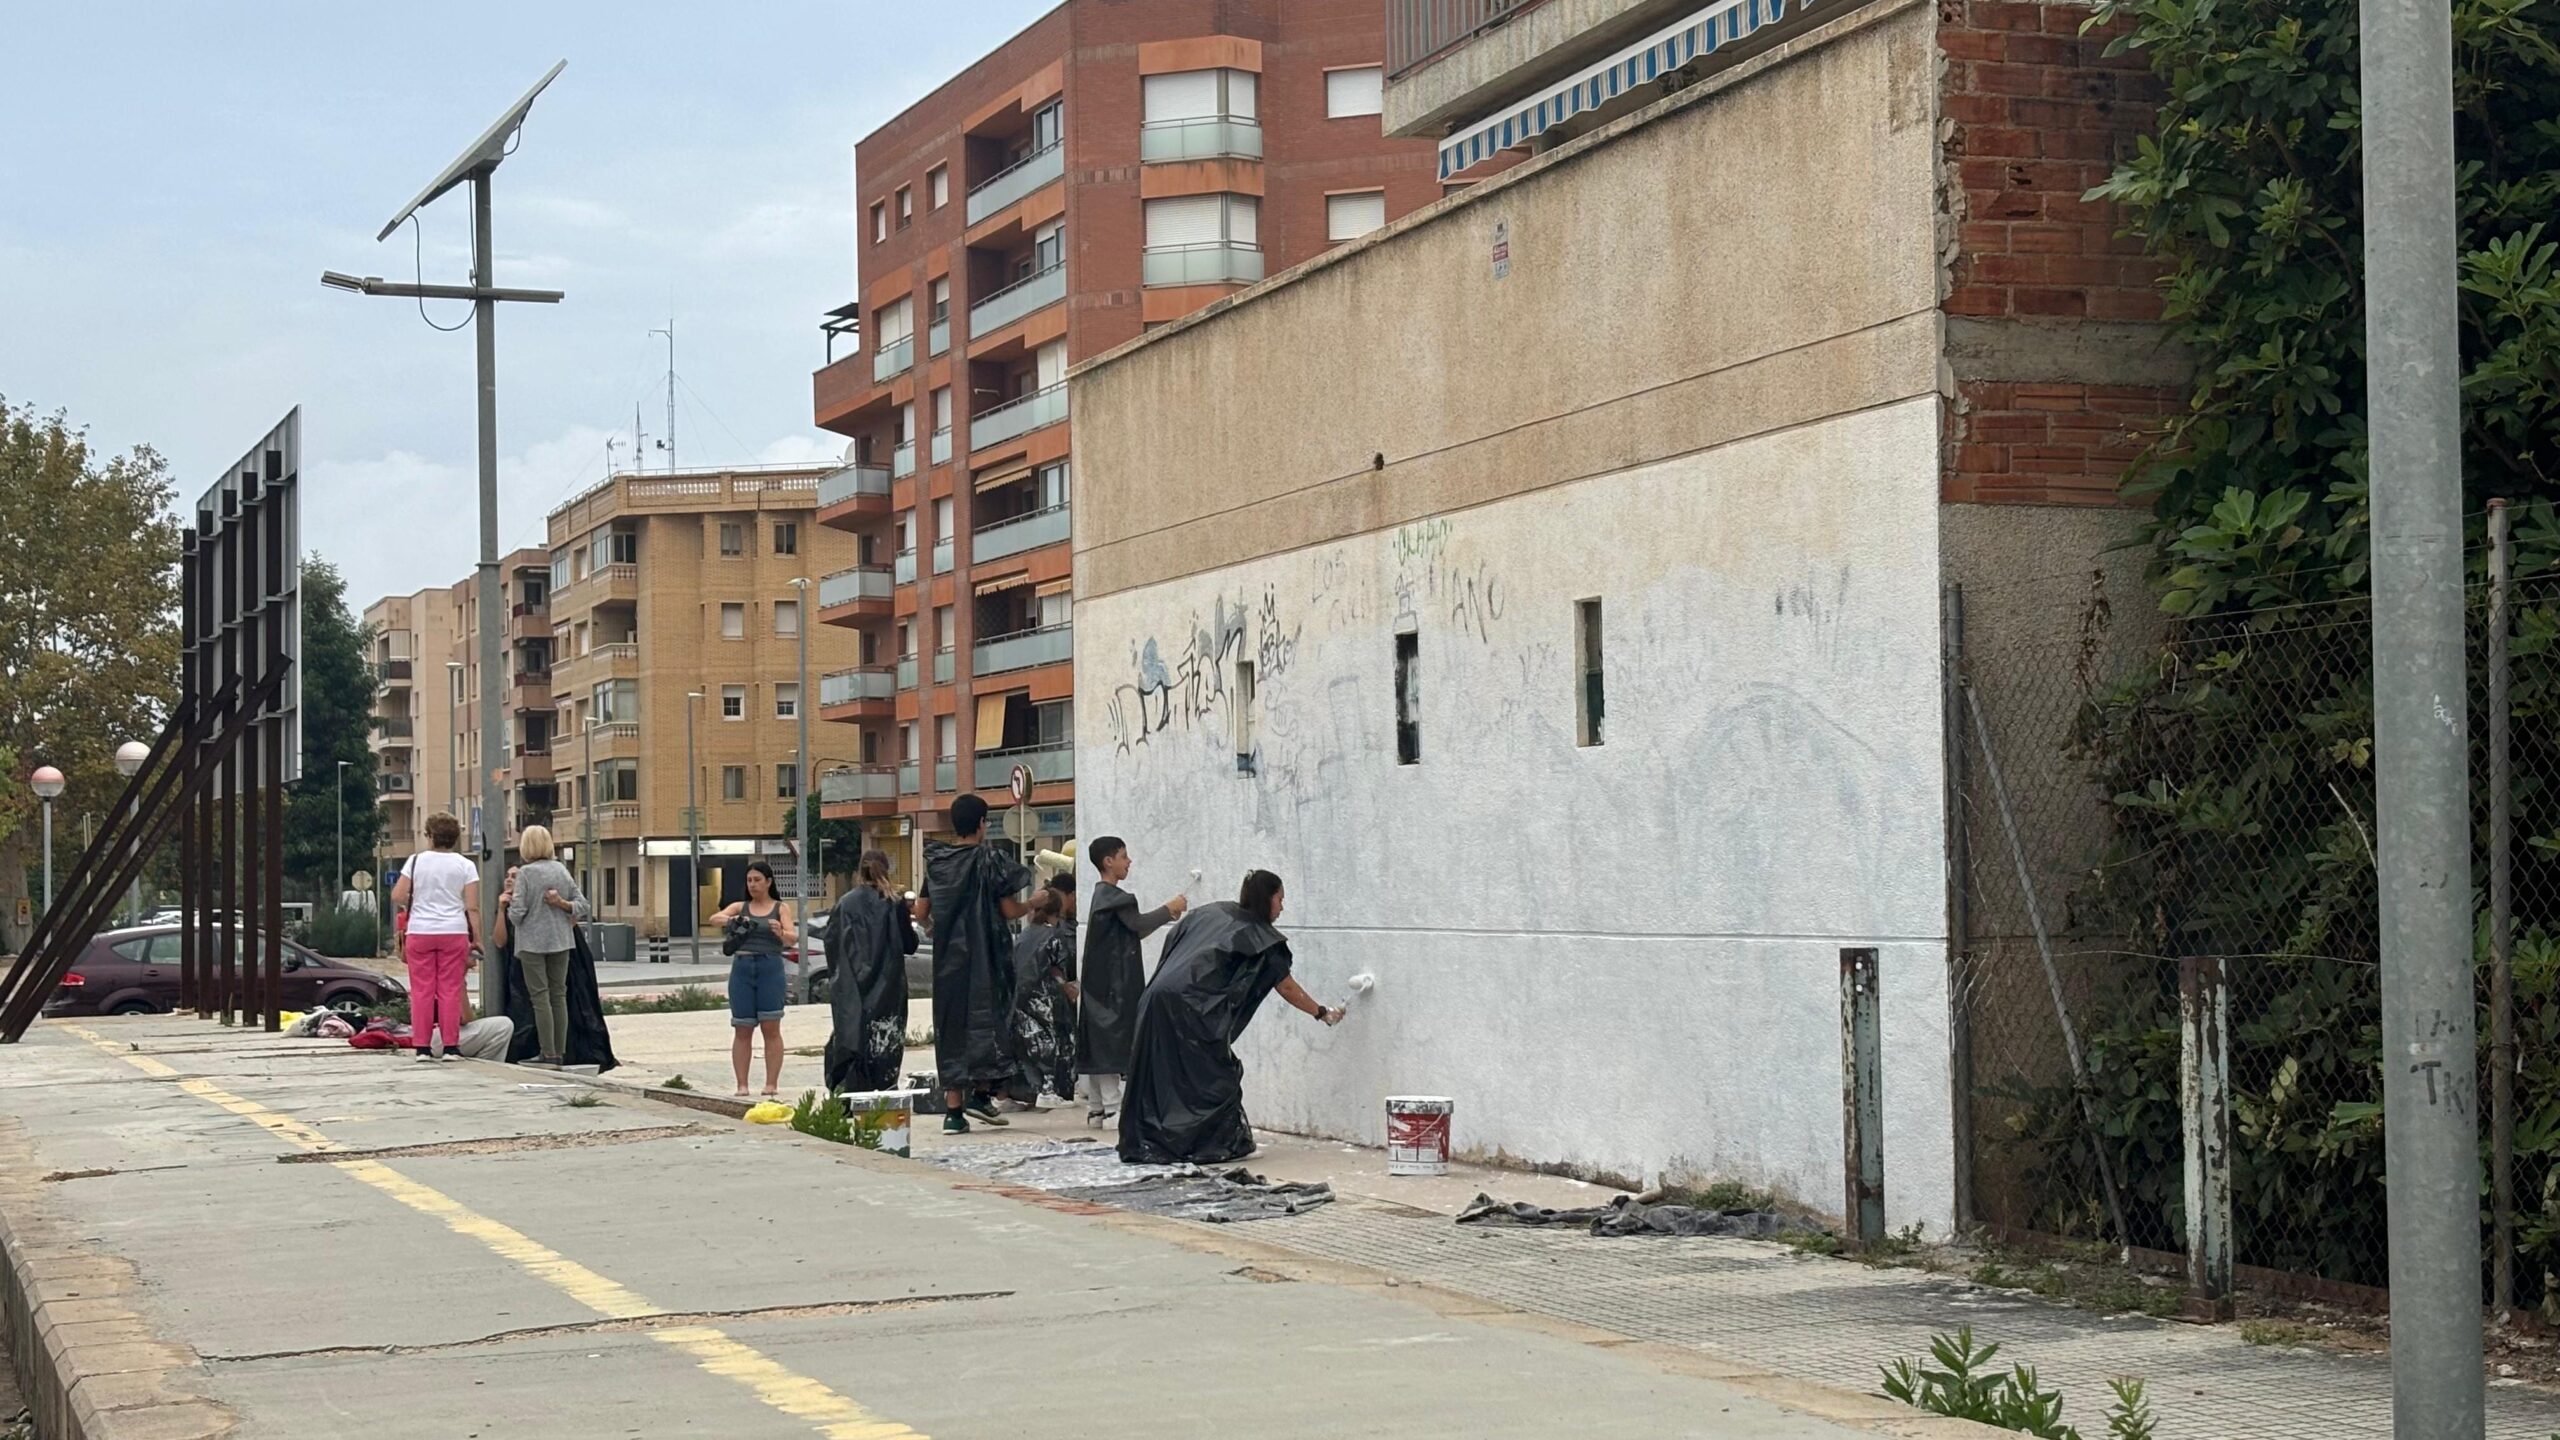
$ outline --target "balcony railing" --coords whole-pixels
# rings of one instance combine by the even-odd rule
[[[412,721],[404,718],[377,721],[377,733],[382,738],[393,741],[406,741],[414,737],[414,725]]]
[[[947,538],[936,542],[932,549],[932,572],[937,575],[948,573],[953,570],[955,562],[953,542]]]
[[[598,584],[603,594],[597,598],[636,598],[638,566],[634,563],[613,563],[590,572],[586,581]]]
[[[953,432],[948,426],[931,432],[930,441],[930,462],[937,465],[947,463],[952,459],[953,449]]]
[[[919,793],[921,781],[920,766],[917,762],[908,762],[900,765],[897,771],[898,792],[902,795],[913,795]]]
[[[973,449],[981,449],[1063,420],[1067,414],[1067,390],[1063,382],[971,417],[971,444]]]
[[[911,691],[917,688],[918,672],[918,659],[914,656],[901,657],[896,663],[895,672],[896,689],[903,691]]]
[[[933,679],[938,684],[948,684],[953,682],[956,667],[955,648],[946,646],[935,652],[933,659]]]
[[[893,802],[898,794],[898,775],[893,769],[886,767],[863,767],[833,770],[819,776],[819,795],[823,803],[832,804],[878,802]]]
[[[1147,249],[1142,260],[1142,284],[1151,287],[1212,284],[1253,284],[1265,277],[1264,254],[1258,247],[1227,242],[1209,242],[1197,245]]]
[[[883,383],[911,368],[913,363],[913,337],[910,335],[897,341],[884,345],[875,353],[872,370],[874,383]]]
[[[890,571],[883,566],[855,566],[822,577],[818,588],[821,608],[831,608],[867,600],[888,600],[893,587]]]
[[[1061,261],[993,293],[970,307],[970,336],[982,337],[1065,298],[1066,290],[1065,261]]]
[[[1014,766],[1023,764],[1031,769],[1035,784],[1071,781],[1074,776],[1074,751],[1072,745],[1055,745],[979,753],[975,758],[975,789],[994,789],[1009,786]]]
[[[957,762],[953,760],[941,760],[935,764],[934,782],[936,793],[952,794],[957,788]]]
[[[1071,528],[1069,508],[1064,504],[988,525],[975,531],[973,539],[973,563],[999,559],[1068,540]]]
[[[856,464],[846,466],[820,479],[817,491],[817,505],[823,510],[857,498],[887,498],[891,492],[891,477],[887,470],[873,465]]]
[[[1148,122],[1141,130],[1141,157],[1143,163],[1162,163],[1218,158],[1263,158],[1263,135],[1257,120],[1215,117]]]
[[[1072,628],[1071,624],[1022,632],[979,642],[973,649],[973,675],[982,676],[1066,661],[1072,658]]]
[[[413,662],[407,659],[395,659],[382,662],[377,667],[378,687],[386,689],[406,685],[413,678]]]
[[[1386,76],[1396,77],[1477,34],[1539,4],[1545,0],[1386,0]]]
[[[916,467],[916,447],[912,440],[900,443],[893,448],[891,472],[892,478],[904,478],[913,474]]]
[[[620,740],[637,740],[641,731],[638,721],[606,721],[593,726],[594,739],[609,743]]]
[[[895,673],[890,667],[870,666],[829,673],[821,678],[821,705],[831,707],[867,701],[887,701],[894,697]]]
[[[1055,142],[980,183],[969,192],[966,204],[966,222],[972,225],[1062,178],[1064,173],[1062,142]]]
[[[917,556],[915,551],[911,549],[898,552],[894,558],[894,582],[900,585],[912,585],[917,579]]]
[[[932,322],[928,330],[928,356],[938,356],[947,352],[950,347],[950,324],[948,319]]]

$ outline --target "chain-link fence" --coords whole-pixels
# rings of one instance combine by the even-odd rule
[[[2222,992],[2232,1252],[2242,1283],[2376,1303],[2387,1284],[2369,606],[2358,599],[2228,614],[2128,636],[2096,599],[2064,633],[1979,658],[1952,648],[1960,1064],[1966,1072],[1970,1218],[2003,1232],[2106,1240],[2174,1257],[2187,1249],[2189,1109],[2180,998]],[[2506,774],[2492,761],[2490,585],[2472,588],[2471,725],[2482,1093],[2490,1097],[2497,971],[2492,876],[2506,875],[2512,910],[2513,1123],[2514,1301],[2560,1314],[2560,1026],[2560,729],[2549,722],[2560,695],[2560,575],[2540,574],[2506,586]],[[2502,867],[2491,833],[2492,796],[2505,793],[2511,824]],[[2499,1204],[2483,1193],[2484,1249],[2494,1254]],[[2494,1116],[2483,1114],[2483,1161],[2493,1160]]]

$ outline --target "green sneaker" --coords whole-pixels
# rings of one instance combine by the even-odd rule
[[[965,1107],[966,1115],[975,1117],[983,1123],[994,1127],[1003,1128],[1008,1126],[1009,1122],[998,1110],[992,1097],[982,1095],[970,1098]]]
[[[966,1116],[958,1112],[949,1112],[944,1117],[942,1129],[946,1135],[966,1134],[971,1132],[971,1127]]]

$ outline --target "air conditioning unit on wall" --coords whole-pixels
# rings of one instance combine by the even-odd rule
[[[406,794],[412,790],[412,776],[391,772],[384,772],[378,775],[378,789],[384,794]]]

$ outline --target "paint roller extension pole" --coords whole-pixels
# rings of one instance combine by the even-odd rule
[[[2359,7],[2365,236],[2377,839],[2394,1427],[2395,1440],[2477,1440],[2484,1432],[2479,1143],[2470,878],[2465,635],[2451,12],[2440,0],[2362,0]]]

